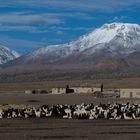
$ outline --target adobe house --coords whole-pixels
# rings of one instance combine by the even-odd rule
[[[65,94],[66,92],[66,88],[52,88],[52,94]]]
[[[68,84],[66,87],[67,88],[53,88],[52,90],[52,94],[63,94],[76,93],[93,93],[97,91],[101,91],[101,88],[86,87],[73,87],[69,88]]]
[[[73,89],[75,93],[93,93],[97,91],[101,91],[101,89],[99,88],[85,87],[72,87],[72,89]]]
[[[133,88],[134,89],[128,88],[124,88],[126,89],[120,89],[120,98],[140,98],[140,88],[135,88],[137,89]]]

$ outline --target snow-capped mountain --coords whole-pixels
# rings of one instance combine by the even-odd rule
[[[110,24],[105,24],[101,27],[97,29],[96,29],[89,33],[83,36],[82,36],[78,39],[69,43],[61,45],[48,46],[37,50],[29,54],[24,57],[24,63],[40,62],[44,61],[50,63],[58,62],[59,61],[63,61],[64,59],[68,59],[70,60],[71,58],[78,57],[82,62],[82,60],[90,57],[94,57],[98,55],[107,55],[107,54],[113,57],[117,57],[118,56],[122,58],[127,57],[128,55],[140,50],[140,26],[136,24],[122,23],[114,23]]]
[[[98,76],[101,78],[104,78],[101,76],[105,75],[114,77],[115,76],[119,76],[138,75],[140,68],[140,26],[136,24],[122,23],[114,23],[110,24],[106,24],[99,28],[98,28],[87,34],[82,36],[76,40],[66,44],[49,46],[39,49],[26,55],[20,57],[6,64],[2,72],[5,80],[5,76],[10,70],[10,75],[6,77],[8,81],[11,77],[11,79],[22,80],[34,80],[38,79],[42,80],[67,79],[91,79]],[[8,72],[5,75],[5,68],[6,67]],[[13,77],[11,76],[13,71]],[[12,65],[12,70],[10,69]]]
[[[17,52],[10,49],[4,46],[0,45],[0,64],[3,64],[14,59],[19,57],[20,56]]]

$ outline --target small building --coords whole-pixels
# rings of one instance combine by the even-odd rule
[[[27,94],[32,94],[32,90],[25,90],[24,93]]]
[[[52,94],[65,94],[66,92],[66,88],[52,88]]]
[[[101,89],[99,88],[85,87],[72,87],[74,88],[70,88],[74,90],[74,93],[93,93],[97,91],[101,91]]]
[[[47,90],[36,89],[34,90],[25,90],[24,93],[27,94],[48,94]]]
[[[101,91],[101,89],[99,88],[85,87],[73,87],[69,88],[67,85],[66,88],[53,88],[52,90],[52,94],[62,94],[75,93],[93,93],[97,91]]]
[[[104,98],[119,98],[120,96],[120,89],[104,89],[104,91],[102,93]]]
[[[134,89],[127,88],[125,89],[120,89],[120,98],[140,98],[140,88]]]

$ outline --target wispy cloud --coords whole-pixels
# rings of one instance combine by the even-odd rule
[[[61,25],[65,23],[65,19],[75,19],[90,20],[95,18],[85,13],[79,12],[75,12],[77,13],[69,12],[51,13],[47,13],[41,12],[43,13],[37,13],[39,14],[30,11],[27,11],[23,12],[13,12],[1,13],[0,16],[0,31],[26,31],[36,33],[48,32],[47,26],[60,25]],[[57,32],[61,30],[55,28]]]
[[[81,31],[79,30],[84,31],[89,31],[94,29],[94,27],[83,27],[85,26],[81,27],[83,26],[79,27],[63,27],[57,26],[59,27],[55,26],[51,26],[53,27],[50,27],[48,31],[49,31],[53,32],[57,30],[60,31],[64,32],[71,31]]]
[[[128,18],[127,16],[116,16],[111,20],[109,21],[111,22],[122,22]]]
[[[41,31],[37,28],[33,26],[23,25],[4,25],[0,24],[0,31],[23,31],[27,32],[25,31],[33,33],[35,32],[39,32]]]
[[[57,19],[56,15],[44,14],[41,15],[37,14],[29,14],[13,13],[9,13],[11,14],[3,13],[5,14],[0,14],[0,22],[3,23],[9,23],[24,24],[47,24],[47,25],[54,24],[59,24],[63,22],[58,18]]]
[[[106,0],[27,0],[29,1],[25,0],[1,0],[1,7],[8,6],[14,6],[16,5],[32,7],[38,7],[55,8],[60,8],[60,7],[68,9],[81,9],[85,11],[92,10],[114,10],[114,8],[114,7],[119,9],[115,9],[116,10],[121,9],[123,7],[128,7],[134,5],[140,4],[140,1],[138,0]]]

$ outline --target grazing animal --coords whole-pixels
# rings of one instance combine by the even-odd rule
[[[74,119],[112,119],[116,120],[121,119],[140,119],[140,105],[127,103],[128,104],[119,104],[115,103],[111,104],[98,104],[100,105],[87,104],[87,105],[83,103],[84,104],[79,105],[73,104],[75,105],[70,105],[64,104],[66,105],[61,105],[59,104],[50,106],[46,105],[36,108],[36,107],[27,107],[20,109],[9,108],[7,109],[0,109],[0,118],[29,118],[33,117],[40,118],[55,118]]]
[[[68,119],[69,119],[73,118],[72,117],[71,109],[68,108],[64,110],[65,112],[67,114],[62,117]]]
[[[35,109],[35,116],[38,118],[40,118],[42,114],[42,111],[40,107],[39,109]]]
[[[3,111],[4,110],[0,109],[0,119],[4,118],[3,117]]]

